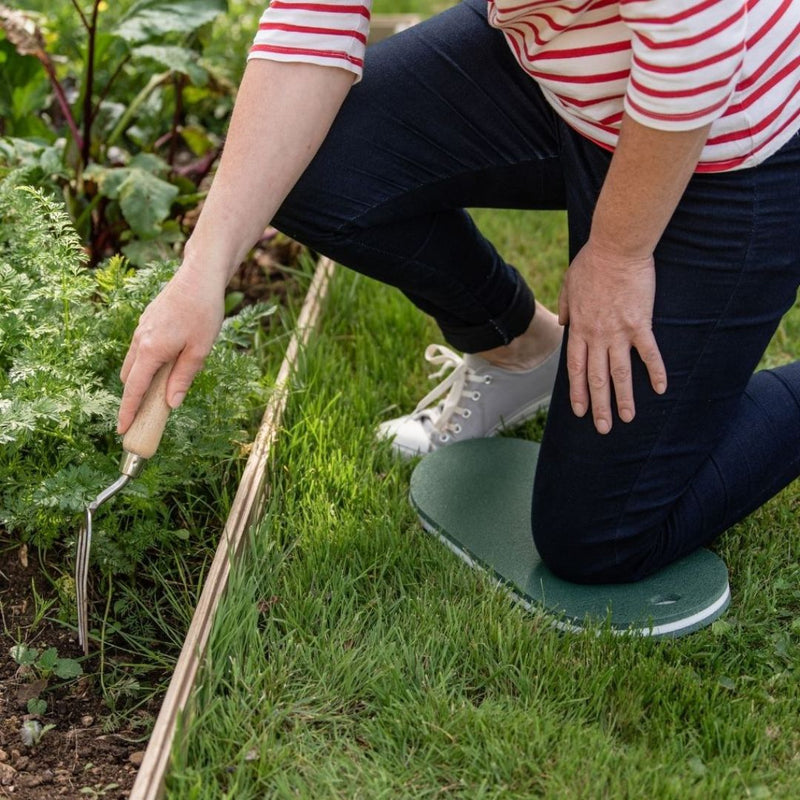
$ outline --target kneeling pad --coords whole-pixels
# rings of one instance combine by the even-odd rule
[[[703,548],[638,582],[625,584],[579,585],[557,578],[542,562],[534,546],[531,531],[531,504],[533,480],[539,449],[537,443],[508,438],[470,440],[450,445],[423,457],[411,476],[410,498],[424,526],[471,566],[487,571],[508,588],[513,598],[529,609],[540,609],[552,615],[555,626],[575,632],[585,627],[609,625],[613,632],[660,637],[678,637],[705,627],[724,612],[730,600],[727,568],[720,558]]]

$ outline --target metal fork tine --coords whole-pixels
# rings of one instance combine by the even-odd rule
[[[78,621],[78,635],[79,643],[83,649],[84,655],[88,655],[88,569],[90,556],[92,519],[90,511],[87,507],[84,522],[79,533],[76,556],[76,572],[75,576],[76,586]]]
[[[84,655],[88,655],[88,572],[89,568],[92,533],[93,515],[99,506],[118,492],[128,483],[141,467],[142,458],[132,463],[128,473],[122,475],[113,483],[99,494],[95,500],[86,507],[84,524],[79,533],[76,551],[75,581],[76,585],[76,597],[78,617],[78,637],[79,643],[83,648]],[[131,461],[131,456],[126,454],[127,459]]]

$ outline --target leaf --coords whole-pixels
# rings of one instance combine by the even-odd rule
[[[58,653],[56,647],[50,647],[42,653],[37,662],[37,665],[43,673],[52,673],[57,664],[58,660]]]
[[[119,188],[119,201],[123,215],[136,235],[146,238],[152,238],[158,235],[161,229],[160,225],[169,215],[172,203],[178,193],[178,188],[142,169],[132,169],[126,179]]]
[[[133,5],[117,26],[115,33],[130,43],[135,44],[143,43],[152,39],[161,39],[165,33],[188,33],[211,21],[226,9],[224,0],[141,0]]]
[[[729,622],[721,618],[714,621],[711,626],[711,631],[714,636],[723,636],[729,633],[734,628]]]
[[[130,161],[128,165],[129,168],[138,168],[156,175],[163,175],[168,173],[169,169],[169,165],[161,158],[151,153],[143,152],[135,155]]]
[[[215,142],[204,128],[196,125],[186,125],[179,129],[180,136],[191,150],[193,154],[199,157],[204,155],[210,151],[216,146]]]
[[[40,716],[45,714],[47,710],[47,702],[43,699],[37,696],[36,698],[32,698],[27,701],[27,709],[28,713],[36,716]]]
[[[232,314],[238,306],[242,303],[245,298],[245,294],[240,291],[231,291],[225,295],[225,305],[224,310],[226,316]]]
[[[208,72],[198,64],[198,58],[195,52],[186,48],[170,45],[159,45],[145,44],[134,49],[132,56],[150,59],[175,72],[183,73],[188,76],[194,85],[204,85],[208,77]]]
[[[20,666],[26,666],[34,663],[39,651],[34,648],[30,648],[23,644],[19,644],[12,647],[9,652],[12,659]]]
[[[45,49],[44,38],[41,31],[34,21],[21,12],[0,5],[0,26],[5,32],[7,38],[13,44],[20,55],[36,55],[43,54]]]
[[[16,697],[17,702],[21,704],[25,704],[29,703],[31,699],[38,698],[47,687],[47,680],[43,678],[39,678],[29,683],[25,683],[19,686],[17,690]]]
[[[55,666],[54,673],[56,676],[62,679],[67,680],[81,676],[83,672],[82,668],[79,662],[73,659],[65,658],[59,658]]]

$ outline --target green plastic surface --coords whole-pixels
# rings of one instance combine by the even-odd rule
[[[683,636],[709,624],[723,613],[730,601],[727,567],[718,556],[703,548],[645,579],[633,584],[578,585],[557,578],[543,564],[532,542],[530,517],[532,488],[539,447],[536,443],[507,438],[468,440],[437,450],[422,459],[411,476],[410,497],[425,528],[440,537],[443,542],[471,565],[489,571],[509,589],[514,598],[529,608],[541,608],[553,616],[554,624],[566,630],[607,625],[615,632],[655,636]]]

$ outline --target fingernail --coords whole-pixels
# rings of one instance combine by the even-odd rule
[[[184,400],[186,393],[184,392],[178,392],[173,395],[169,404],[173,409],[178,408]]]
[[[579,403],[573,403],[573,411],[577,417],[582,417],[586,412],[586,408],[583,404]]]
[[[625,409],[620,410],[619,414],[622,421],[628,423],[633,419],[634,413],[629,409],[625,408]]]
[[[603,434],[607,434],[610,430],[610,425],[606,419],[600,419],[595,422],[598,433]]]
[[[664,394],[666,390],[666,383],[660,382],[658,383],[657,383],[655,387],[655,391],[659,394]]]

